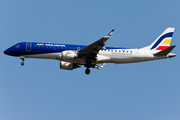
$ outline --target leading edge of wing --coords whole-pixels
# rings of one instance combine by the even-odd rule
[[[97,54],[101,48],[102,49],[104,47],[105,43],[110,37],[112,34],[114,30],[114,28],[108,35],[103,37],[95,42],[82,49],[77,52],[80,54]]]

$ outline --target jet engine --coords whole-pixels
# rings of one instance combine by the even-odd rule
[[[79,65],[74,63],[62,61],[60,63],[60,69],[68,70],[72,70],[77,68],[81,66],[77,66]]]
[[[59,60],[72,60],[76,58],[78,58],[77,52],[76,54],[74,51],[64,51],[56,58]]]

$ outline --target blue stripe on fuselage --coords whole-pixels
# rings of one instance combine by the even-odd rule
[[[33,42],[20,42],[18,47],[14,46],[11,47],[6,50],[7,51],[9,51],[9,54],[7,55],[18,56],[29,55],[40,54],[51,53],[55,53],[64,51],[69,50],[76,51],[81,49],[87,46],[83,45],[76,45],[66,44],[50,43]],[[116,49],[127,49],[127,48],[111,47],[104,47],[106,48],[101,50]],[[31,46],[28,46],[29,45]]]

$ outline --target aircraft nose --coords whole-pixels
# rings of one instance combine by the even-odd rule
[[[4,54],[9,55],[13,54],[12,53],[12,50],[11,52],[10,48],[6,49],[4,52]]]
[[[9,55],[9,50],[8,49],[4,51],[4,54]]]

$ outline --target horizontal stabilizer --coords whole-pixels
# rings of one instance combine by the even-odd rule
[[[172,45],[174,46],[171,46],[153,55],[158,56],[164,56],[170,53],[174,48],[175,46],[176,48],[176,45]]]

